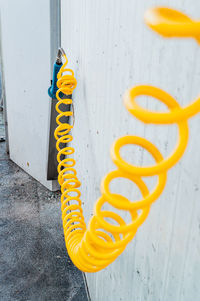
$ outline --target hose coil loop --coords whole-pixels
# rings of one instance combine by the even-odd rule
[[[64,54],[65,62],[58,74],[58,79],[57,84],[58,88],[56,109],[58,113],[57,122],[58,126],[55,131],[56,147],[58,151],[57,159],[58,161],[58,180],[61,187],[61,205],[63,225],[66,247],[73,262],[79,269],[85,272],[95,272],[104,268],[114,261],[123,251],[128,243],[132,240],[136,233],[138,228],[145,220],[149,213],[151,205],[160,195],[164,189],[167,177],[167,171],[176,164],[183,154],[187,146],[189,133],[188,124],[188,119],[196,114],[200,111],[200,97],[183,109],[171,95],[160,89],[152,86],[144,85],[136,86],[127,91],[124,97],[124,102],[127,109],[130,113],[144,123],[163,124],[177,124],[179,133],[177,145],[172,153],[169,157],[164,158],[156,146],[144,138],[136,136],[125,136],[116,140],[111,149],[111,157],[117,169],[108,173],[101,182],[101,191],[102,195],[95,204],[94,213],[89,222],[88,229],[86,226],[81,205],[81,193],[79,189],[81,184],[77,177],[75,166],[75,160],[69,156],[74,154],[74,148],[70,146],[62,147],[63,143],[71,143],[73,138],[70,132],[74,126],[62,121],[62,118],[73,116],[73,112],[69,111],[64,112],[60,108],[61,104],[72,104],[72,99],[64,99],[60,97],[61,92],[65,95],[71,95],[77,84],[73,70],[65,68],[68,61]],[[129,144],[138,145],[148,151],[155,160],[155,165],[142,167],[133,165],[127,162],[121,157],[120,152],[122,147]],[[142,200],[132,201],[121,195],[117,194],[111,193],[109,187],[111,181],[116,178],[124,178],[128,179],[137,185],[141,192],[142,196]],[[137,104],[136,98],[142,95],[146,95],[156,98],[167,106],[168,112],[155,112],[146,110]],[[116,209],[129,211],[131,218],[131,222],[127,224],[123,218],[117,213],[103,209],[103,205],[107,203]],[[142,178],[158,175],[158,180],[154,189],[150,192]],[[61,155],[68,156],[61,161]]]

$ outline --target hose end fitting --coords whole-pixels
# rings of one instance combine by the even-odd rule
[[[53,70],[53,75],[51,87],[49,87],[48,92],[48,94],[51,98],[56,99],[56,93],[58,89],[57,86],[57,75],[60,70],[61,66],[63,65],[62,62],[62,58],[65,54],[64,50],[61,48],[59,48],[58,51],[56,59],[56,62],[54,63]]]

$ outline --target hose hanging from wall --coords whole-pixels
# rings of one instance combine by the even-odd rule
[[[56,107],[58,114],[56,121],[58,125],[54,134],[57,141],[56,147],[58,151],[57,159],[58,161],[58,180],[61,187],[61,204],[62,216],[65,240],[68,253],[75,265],[81,270],[85,272],[96,272],[104,268],[114,261],[123,251],[128,243],[133,239],[139,226],[144,222],[149,213],[151,205],[161,194],[165,186],[167,175],[167,171],[176,164],[183,154],[187,146],[189,133],[187,120],[196,114],[200,111],[200,98],[182,109],[178,103],[173,97],[161,89],[151,86],[145,85],[137,86],[126,92],[124,99],[125,106],[130,113],[144,123],[163,124],[177,124],[179,132],[179,136],[177,146],[171,155],[165,159],[157,148],[149,141],[144,138],[136,136],[125,136],[116,140],[111,149],[111,157],[117,169],[108,173],[103,179],[101,185],[101,191],[102,195],[96,202],[93,215],[89,222],[88,229],[86,226],[81,205],[81,193],[79,189],[81,184],[77,177],[77,173],[75,167],[75,160],[69,156],[74,153],[74,148],[70,146],[63,147],[63,143],[66,144],[71,143],[73,138],[70,132],[74,126],[63,121],[63,117],[73,116],[73,112],[61,110],[61,104],[67,105],[72,104],[72,99],[64,99],[62,95],[71,95],[77,84],[73,70],[65,68],[68,62],[66,55],[64,54],[65,63],[62,66],[58,74],[57,86],[58,88],[56,95],[58,101]],[[176,11],[165,8],[157,8],[148,11],[145,17],[147,24],[156,31],[165,36],[191,36],[197,38],[199,31],[199,23],[191,20],[186,16]],[[132,144],[141,146],[149,152],[155,160],[155,165],[143,167],[133,165],[125,161],[120,155],[120,151],[123,146]],[[128,179],[137,185],[140,190],[142,195],[142,199],[133,202],[121,195],[111,193],[109,188],[110,182],[114,179],[119,177]],[[137,104],[136,98],[142,95],[151,96],[159,100],[168,107],[168,112],[155,112],[146,110]],[[114,212],[101,209],[107,203],[116,209],[129,211],[131,217],[131,221],[128,225],[121,216]],[[155,188],[150,193],[142,177],[158,176],[158,180]],[[68,157],[61,161],[61,155]]]

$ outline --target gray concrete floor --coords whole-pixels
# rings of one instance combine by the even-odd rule
[[[85,289],[83,275],[72,263],[65,248],[61,221],[60,204],[60,192],[54,193],[49,191],[9,160],[5,150],[5,142],[0,142],[0,300],[3,301],[47,300],[60,301],[64,300],[77,301],[81,301],[88,300]],[[4,128],[2,124],[2,112],[0,112],[0,136],[4,136]]]

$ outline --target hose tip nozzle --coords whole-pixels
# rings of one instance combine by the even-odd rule
[[[58,47],[58,51],[56,61],[57,64],[62,64],[62,57],[66,55],[64,49],[60,47],[59,49]]]

